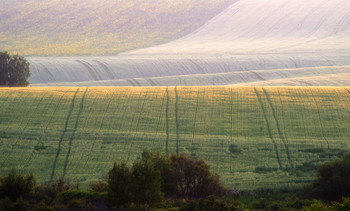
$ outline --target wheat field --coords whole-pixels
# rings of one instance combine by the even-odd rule
[[[157,150],[163,153],[182,153],[205,160],[210,164],[211,170],[219,174],[223,182],[230,188],[252,189],[268,187],[291,187],[303,185],[313,179],[316,166],[321,162],[339,157],[350,150],[350,87],[208,87],[145,87],[141,88],[129,87],[98,87],[0,88],[0,176],[5,175],[13,169],[23,172],[33,172],[39,182],[48,182],[61,177],[80,183],[86,189],[90,183],[105,178],[114,161],[125,161],[129,163],[136,159],[144,149]]]

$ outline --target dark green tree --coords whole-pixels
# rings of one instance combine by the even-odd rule
[[[171,159],[172,171],[171,173],[174,180],[173,182],[176,186],[176,193],[178,197],[185,198],[204,198],[213,195],[219,196],[219,195],[223,194],[225,190],[221,183],[220,183],[218,175],[210,173],[209,165],[202,160],[198,160],[184,155],[173,155],[169,158]]]
[[[125,162],[119,163],[121,164],[114,163],[113,168],[109,171],[108,176],[109,193],[108,194],[111,205],[118,206],[128,206],[131,202],[133,189],[132,188],[133,183],[132,178],[132,172]]]
[[[162,182],[161,186],[161,190],[165,195],[167,197],[177,196],[174,194],[176,190],[176,184],[173,183],[174,179],[172,173],[171,175],[172,170],[171,161],[169,156],[164,154],[162,154],[159,152],[151,152],[147,150],[146,150],[144,151],[143,151],[141,160],[144,162],[149,162],[153,163],[154,168],[160,171],[161,175]]]
[[[148,159],[141,159],[140,161],[134,162],[132,170],[133,172],[132,179],[134,187],[133,196],[135,204],[145,204],[147,210],[147,206],[153,206],[157,204],[163,200],[163,193],[161,192],[162,180],[162,176],[160,171],[154,167],[154,163]]]
[[[15,201],[20,198],[28,199],[33,193],[35,186],[36,183],[33,175],[32,174],[26,175],[21,174],[14,172],[16,171],[11,171],[7,176],[1,179],[0,184],[0,198],[6,198],[6,197],[13,201]]]
[[[0,52],[0,86],[6,86],[15,87],[24,86],[28,86],[29,84],[27,80],[30,76],[29,63],[24,57],[17,55],[11,55],[7,52],[6,51],[4,52]]]
[[[320,166],[317,171],[317,178],[311,185],[307,187],[307,191],[312,194],[310,196],[332,201],[341,201],[343,197],[350,197],[350,153],[345,155],[342,159],[338,159],[331,162],[327,162]]]

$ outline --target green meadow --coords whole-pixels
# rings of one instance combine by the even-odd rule
[[[292,187],[300,186],[314,179],[317,164],[340,157],[350,149],[350,88],[342,87],[204,87],[152,87],[134,88],[130,87],[116,88],[96,87],[42,88],[0,88],[0,176],[6,175],[13,169],[24,173],[32,172],[40,182],[48,182],[61,177],[80,183],[82,187],[87,187],[90,183],[107,177],[107,173],[115,161],[126,161],[130,163],[139,156],[144,149],[155,150],[165,153],[182,153],[203,159],[210,164],[212,171],[220,175],[221,180],[230,188],[245,189]]]

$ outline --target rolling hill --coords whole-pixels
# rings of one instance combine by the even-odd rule
[[[86,188],[90,182],[105,178],[114,161],[124,160],[129,163],[136,159],[145,148],[171,153],[179,152],[203,159],[209,163],[213,171],[219,174],[224,183],[231,188],[248,189],[290,187],[300,186],[314,179],[314,174],[317,164],[339,157],[350,150],[350,121],[349,87],[316,87],[312,88],[298,87],[204,87],[113,87],[109,88],[99,87],[0,88],[0,176],[5,175],[13,169],[23,172],[33,172],[39,182],[48,182],[53,179],[62,177],[79,183]]]
[[[169,0],[117,0],[113,1],[97,0],[47,0],[43,1],[29,0],[2,0],[0,4],[0,49],[25,55],[49,55],[53,56],[70,55],[114,55],[123,51],[167,42],[192,32],[236,0],[179,0],[175,1]]]
[[[70,86],[158,86],[181,85],[248,85],[252,83],[262,85],[290,85],[349,86],[350,62],[350,2],[346,0],[311,0],[306,3],[302,0],[240,0],[234,3],[194,32],[179,39],[162,45],[126,52],[114,57],[51,57],[47,58],[29,57],[33,74],[29,81],[35,86]]]
[[[196,31],[182,38],[166,44],[149,48],[129,52],[126,54],[144,54],[148,55],[152,54],[165,55],[163,54],[198,55],[242,54],[277,53],[303,53],[310,52],[315,54],[326,52],[340,52],[349,53],[350,49],[350,2],[347,0],[310,0],[306,2],[303,0],[241,0],[233,4]]]

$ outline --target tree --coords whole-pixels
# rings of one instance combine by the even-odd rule
[[[176,184],[173,183],[174,179],[172,173],[171,175],[172,170],[171,161],[169,156],[158,152],[151,152],[147,150],[143,150],[142,156],[141,160],[144,162],[150,162],[153,164],[154,168],[160,171],[161,175],[162,184],[161,185],[161,190],[165,195],[167,197],[175,196]]]
[[[132,172],[125,162],[119,163],[121,164],[114,163],[113,168],[109,171],[108,175],[109,195],[109,200],[112,205],[124,206],[128,206],[131,202],[132,194]]]
[[[317,173],[317,178],[311,185],[307,187],[307,191],[311,193],[312,197],[315,197],[331,201],[341,201],[343,197],[350,197],[350,154],[346,154],[342,159],[338,159],[334,161],[325,163],[318,168]]]
[[[7,176],[1,179],[0,184],[0,198],[4,198],[8,197],[10,200],[15,201],[21,197],[22,198],[26,199],[30,197],[33,193],[35,186],[36,183],[33,175],[31,174],[27,175],[23,175],[12,171]]]
[[[144,158],[137,162],[134,162],[132,170],[133,172],[132,179],[134,186],[133,196],[134,200],[137,204],[145,204],[146,210],[148,206],[152,206],[162,201],[163,197],[163,193],[161,192],[162,180],[162,176],[159,170],[155,169],[154,164],[150,159]]]
[[[172,168],[171,177],[175,179],[174,184],[176,184],[176,192],[178,197],[187,198],[203,198],[207,197],[211,195],[220,195],[224,192],[224,188],[220,183],[218,175],[210,173],[209,165],[202,160],[198,160],[184,155],[173,155],[170,157]]]
[[[13,55],[11,56],[8,52],[4,51],[6,52],[0,52],[0,86],[12,86],[10,87],[26,86],[30,84],[26,81],[30,77],[29,63],[24,57],[17,55]]]

